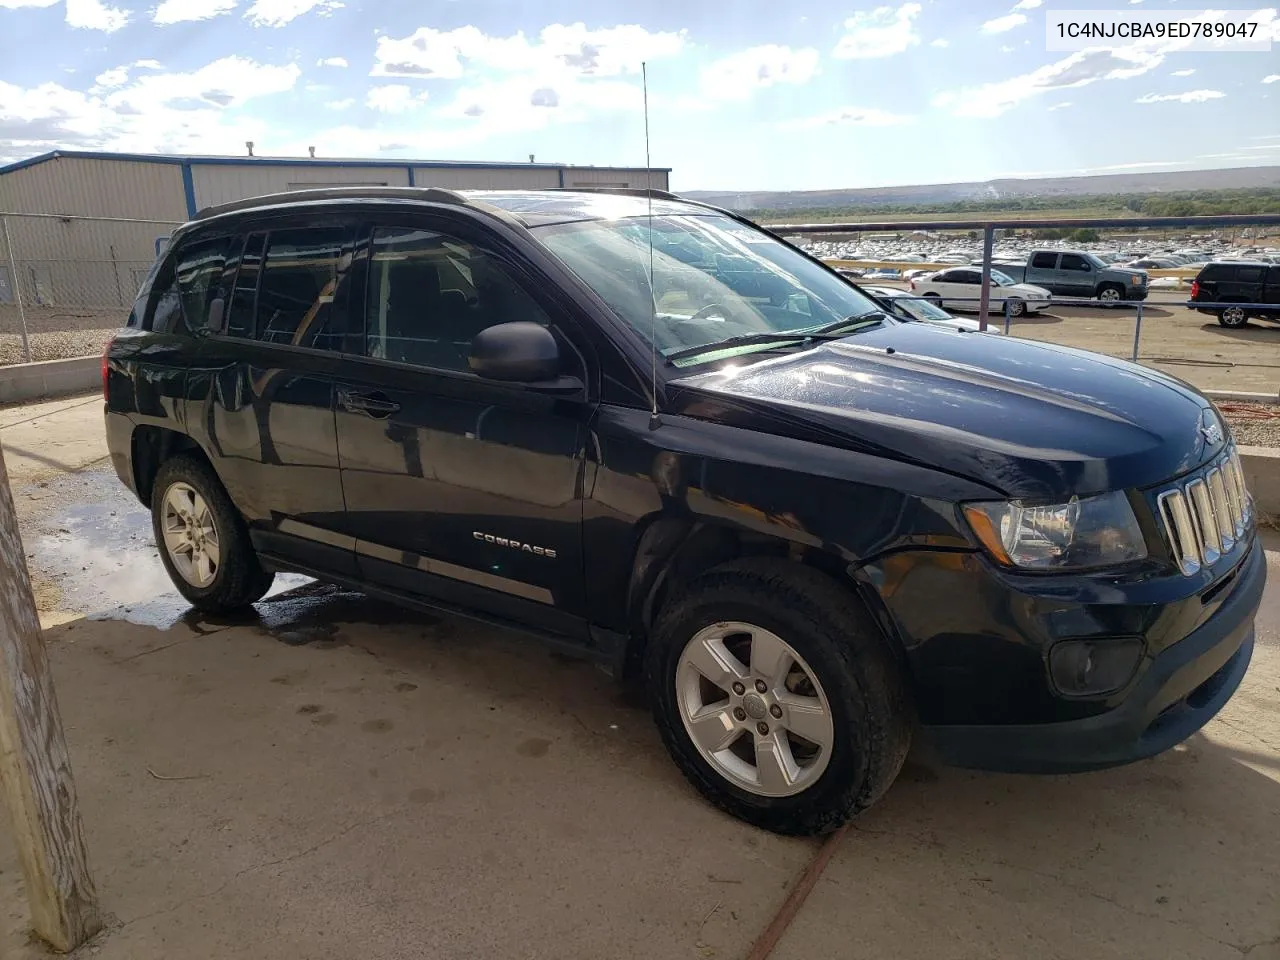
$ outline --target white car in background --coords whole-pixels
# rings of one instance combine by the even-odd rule
[[[881,286],[863,285],[859,288],[885,304],[893,317],[908,322],[922,322],[963,332],[981,332],[978,320],[956,317],[948,313],[930,299],[922,299],[919,295],[903,289]],[[997,324],[999,319],[991,316],[986,333],[1000,334]]]
[[[982,274],[979,268],[957,268],[941,271],[928,277],[910,281],[910,290],[918,295],[937,301],[938,306],[977,312],[979,308]],[[996,269],[992,269],[990,275],[989,305],[993,312],[1004,312],[1006,300],[1009,305],[1008,315],[1015,317],[1037,312],[1048,307],[1052,299],[1051,292],[1044,288],[1028,284],[1014,282],[1012,278]]]

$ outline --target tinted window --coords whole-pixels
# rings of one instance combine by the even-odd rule
[[[1042,252],[1034,254],[1031,264],[1032,268],[1051,269],[1055,268],[1057,260],[1057,254],[1052,252]]]
[[[158,275],[152,288],[153,305],[147,329],[159,332],[171,332],[181,327],[181,303],[178,284],[171,268],[165,268]]]
[[[1268,285],[1273,285],[1280,284],[1280,265],[1276,265],[1268,268],[1266,280]]]
[[[256,298],[265,236],[261,234],[251,234],[247,239],[235,272],[225,332],[234,336],[253,336]]]
[[[1076,254],[1064,253],[1061,257],[1061,262],[1060,269],[1087,272],[1091,269],[1091,263],[1085,258]]]
[[[952,271],[948,282],[969,285],[977,285],[981,283],[981,275],[974,271],[961,270],[963,271]]]
[[[1238,269],[1237,279],[1241,282],[1259,282],[1263,279],[1264,268],[1260,266],[1243,266]]]
[[[184,245],[178,255],[175,270],[183,314],[188,328],[194,331],[206,328],[209,303],[218,287],[232,243],[232,237],[216,237]]]
[[[327,349],[341,349],[346,332],[345,315],[346,282],[352,259],[352,230],[344,226],[274,230],[269,234],[257,300],[256,337],[264,342]]]
[[[530,321],[549,326],[549,319],[496,258],[473,245],[421,228],[389,228],[374,232],[367,288],[365,333],[368,356],[461,372],[467,372],[471,340],[483,329],[502,322]]]

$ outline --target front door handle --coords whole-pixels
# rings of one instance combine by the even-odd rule
[[[401,410],[401,405],[381,392],[374,392],[368,393],[345,390],[339,390],[339,401],[345,410],[354,413],[362,413],[374,418],[383,419]]]

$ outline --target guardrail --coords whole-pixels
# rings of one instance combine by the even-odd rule
[[[1087,228],[1126,229],[1137,227],[1151,227],[1171,229],[1265,226],[1280,226],[1280,214],[1232,214],[1223,215],[1176,217],[1121,217],[953,220],[919,221],[879,221],[820,223],[784,223],[762,224],[763,228],[777,235],[807,235],[839,233],[922,231],[958,231],[983,230],[982,278],[979,311],[980,325],[985,329],[988,311],[995,229]],[[922,266],[916,263],[912,269]]]
[[[1138,362],[1145,301],[1109,301],[1104,304],[1094,299],[1050,297],[1049,306],[1078,306],[1099,309],[1132,308],[1136,311],[1133,346],[1130,358],[1131,362]],[[1247,312],[1261,312],[1280,313],[1280,304],[1241,303],[1232,301],[1219,302],[1185,301],[1183,305],[1190,309],[1212,311],[1234,307],[1243,309]],[[908,294],[891,298],[896,301],[906,300],[940,304],[957,302],[978,303],[985,309],[984,297],[927,296]],[[1012,318],[1011,300],[1021,298],[1008,298],[1003,302],[1004,334],[1010,334]],[[984,332],[989,326],[987,314],[982,313],[979,318],[979,329]]]

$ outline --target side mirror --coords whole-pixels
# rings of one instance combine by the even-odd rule
[[[472,341],[468,363],[472,372],[487,379],[512,382],[534,383],[558,380],[561,366],[559,347],[554,335],[545,327],[534,322],[521,321],[498,324],[482,330]]]

